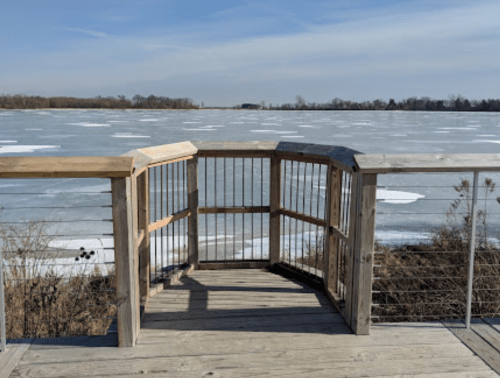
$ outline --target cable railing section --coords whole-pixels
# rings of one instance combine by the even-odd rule
[[[500,290],[500,250],[498,240],[500,233],[498,199],[495,194],[496,183],[500,178],[500,157],[494,154],[447,154],[441,155],[375,155],[355,156],[361,174],[374,176],[384,174],[378,182],[375,240],[368,241],[364,247],[372,246],[372,252],[365,257],[374,263],[365,266],[365,284],[371,283],[368,292],[366,285],[364,297],[370,296],[371,309],[364,308],[363,312],[370,315],[371,322],[410,321],[422,321],[452,319],[461,319],[469,329],[472,317],[488,318],[500,316],[500,302],[497,297]]]
[[[416,174],[398,178],[403,185],[391,185],[380,188],[378,202],[374,273],[372,321],[419,321],[473,317],[494,317],[500,315],[500,252],[498,240],[500,228],[499,220],[500,208],[495,191],[498,174],[491,172],[464,173]],[[396,183],[395,175],[385,175],[382,180]],[[404,181],[420,182],[417,187],[405,186]],[[448,186],[433,186],[439,177],[440,184],[448,182]]]

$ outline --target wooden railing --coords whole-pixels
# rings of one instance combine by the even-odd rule
[[[342,147],[309,144],[265,142],[209,142],[197,143],[183,142],[130,151],[118,157],[0,158],[0,177],[106,177],[111,178],[118,306],[118,326],[119,346],[134,346],[139,335],[141,306],[146,306],[149,298],[193,269],[260,268],[267,266],[279,266],[320,282],[332,302],[342,314],[348,326],[357,334],[370,334],[377,173],[399,172],[500,170],[500,155],[487,155],[474,157],[462,155],[367,155]],[[260,239],[266,238],[269,246],[266,257],[262,245],[260,256],[252,254],[235,259],[234,240],[232,257],[219,257],[216,238],[214,259],[200,255],[199,220],[202,214],[214,216],[214,226],[227,223],[226,214],[250,215],[253,241],[254,214],[260,215]],[[315,237],[323,238],[321,269],[304,259],[291,261],[291,240],[286,257],[286,221],[316,227]],[[227,199],[226,192],[235,195],[235,184],[232,180],[233,191],[227,190],[226,163],[228,158],[235,167],[235,159],[250,159],[246,162],[251,168],[251,184],[242,177],[242,203]],[[175,252],[175,244],[166,247],[166,261],[162,251],[152,259],[151,235],[160,231],[163,249],[163,229],[167,234],[170,226],[171,234],[180,240],[187,236],[187,252],[171,264],[168,255]],[[207,159],[213,159],[212,204],[207,199],[212,188],[206,183],[209,169],[200,170],[199,161],[208,166]],[[216,176],[223,167],[224,179],[222,186]],[[254,173],[254,159],[260,160],[257,177]],[[245,185],[251,185],[251,190],[245,194]],[[256,176],[260,185],[254,191]],[[203,179],[203,194],[198,188]],[[313,193],[315,184],[317,188],[315,200]],[[224,249],[231,244],[224,240]],[[293,234],[289,228],[288,239]]]

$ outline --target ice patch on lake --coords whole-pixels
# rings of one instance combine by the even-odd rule
[[[27,128],[24,130],[29,131],[40,131],[44,129],[39,128]]]
[[[198,124],[203,122],[197,121],[185,121],[181,123],[186,124]]]
[[[298,127],[303,128],[314,128],[314,126],[310,125],[298,125]]]
[[[474,140],[471,142],[476,143],[491,143],[500,144],[500,140]]]
[[[111,126],[110,124],[106,123],[96,123],[82,122],[78,122],[76,123],[66,123],[69,125],[73,125],[85,127],[107,127]]]
[[[275,134],[289,134],[298,133],[298,131],[285,131],[267,130],[250,130],[250,132],[257,133]]]
[[[494,137],[497,135],[476,135],[479,137]]]
[[[213,128],[199,128],[191,129],[183,128],[183,130],[190,131],[217,131],[217,129]]]
[[[142,122],[155,122],[159,121],[159,119],[153,118],[149,118],[145,119],[140,119],[137,121]]]
[[[16,143],[19,141],[13,140],[0,140],[0,143]]]
[[[19,145],[15,146],[0,146],[0,154],[3,153],[19,153],[34,152],[35,150],[44,149],[48,149],[61,148],[61,146],[49,145]]]
[[[121,121],[115,120],[111,120],[107,122],[110,123],[127,123],[130,121]]]
[[[414,202],[421,198],[424,198],[425,196],[420,194],[408,192],[396,191],[391,191],[384,189],[377,189],[376,196],[377,200],[382,200],[382,202],[396,204],[406,204]]]
[[[111,137],[118,138],[148,138],[152,137],[150,136],[133,135],[130,133],[116,133],[113,135],[111,135]]]

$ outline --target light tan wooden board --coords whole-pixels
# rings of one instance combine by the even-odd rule
[[[392,359],[390,353],[380,354],[375,358],[363,359],[360,355],[353,361],[345,361],[345,357],[339,361],[333,361],[329,355],[318,351],[312,356],[300,351],[296,353],[284,351],[271,352],[255,354],[250,353],[233,355],[218,356],[172,357],[163,357],[139,359],[132,358],[115,361],[107,360],[52,364],[36,364],[20,366],[14,370],[12,377],[81,377],[82,373],[86,376],[120,376],[124,374],[136,374],[153,373],[174,374],[179,371],[197,370],[202,371],[218,371],[226,377],[243,376],[270,376],[278,374],[282,376],[297,377],[312,376],[316,377],[375,376],[385,375],[451,372],[486,370],[483,362],[473,356],[457,360],[456,356],[432,357],[430,353],[424,356],[411,353],[401,354]]]
[[[496,171],[500,170],[500,154],[393,154],[368,154],[364,155],[355,155],[354,158],[357,165],[362,173],[382,173],[405,172],[463,172],[475,170],[486,171]]]
[[[111,348],[107,347],[101,348],[82,348],[74,349],[69,352],[51,349],[45,350],[30,350],[26,353],[19,366],[34,364],[78,363],[96,361],[104,361],[133,358],[138,359],[146,359],[170,357],[233,355],[243,355],[250,354],[258,358],[259,354],[266,354],[272,351],[268,346],[262,343],[254,346],[250,339],[250,344],[243,342],[235,343],[235,349],[228,351],[226,346],[220,343],[210,346],[202,344],[192,348],[187,345],[180,345],[173,349],[167,342],[163,345],[138,345],[135,349]],[[379,359],[389,360],[396,359],[412,354],[415,359],[426,357],[431,354],[440,357],[453,356],[468,358],[475,356],[466,348],[457,347],[454,343],[435,346],[419,346],[399,348],[391,347],[382,347],[378,349],[367,347],[345,348],[322,348],[309,345],[301,348],[300,344],[277,350],[296,357],[322,360],[326,354],[331,363],[351,361],[367,361]]]
[[[485,318],[484,321],[494,328],[499,332],[500,332],[500,318]]]
[[[489,343],[492,347],[496,349],[498,353],[498,357],[500,358],[500,332],[499,332],[489,324],[485,322],[481,319],[471,319],[471,329],[482,338]]]
[[[26,339],[21,342],[7,342],[7,350],[0,352],[0,378],[7,378],[15,368],[18,364],[21,359],[28,349],[33,340],[31,337],[30,339]]]
[[[500,375],[500,353],[487,342],[472,330],[467,330],[464,325],[460,320],[443,320],[442,322],[450,331],[454,335],[476,354],[496,372]]]

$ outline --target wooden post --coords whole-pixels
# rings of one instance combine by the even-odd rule
[[[270,160],[270,219],[269,228],[269,253],[270,265],[272,265],[280,262],[280,219],[281,199],[280,195],[281,191],[281,160],[273,155]]]
[[[146,305],[149,298],[150,274],[150,237],[148,232],[149,220],[149,169],[147,169],[139,175],[137,179],[138,203],[138,228],[144,232],[144,236],[139,247],[139,273],[140,295],[141,304]]]
[[[354,247],[353,252],[352,288],[351,297],[352,304],[351,309],[351,322],[350,326],[354,333],[358,335],[368,335],[370,332],[371,316],[372,294],[373,262],[373,258],[376,203],[377,174],[360,174],[358,177],[357,187],[356,208],[356,230]]]
[[[188,189],[188,206],[191,213],[188,219],[188,249],[189,253],[188,262],[194,266],[194,269],[198,269],[199,257],[198,234],[198,162],[198,158],[196,155],[194,158],[187,161]]]
[[[118,308],[117,312],[118,324],[118,335],[119,347],[130,347],[135,345],[138,335],[138,328],[139,306],[139,280],[136,268],[135,242],[133,234],[134,230],[132,186],[132,180],[129,176],[124,178],[111,178],[112,196],[113,230],[114,240],[115,262],[117,300]]]
[[[352,177],[350,199],[349,233],[348,247],[345,253],[346,265],[345,292],[344,299],[345,297],[344,319],[349,327],[351,327],[352,297],[353,288],[352,287],[353,278],[354,260],[353,258],[354,254],[357,229],[356,218],[357,210],[357,198],[358,188],[357,186],[359,173],[353,172]]]
[[[340,212],[342,184],[342,171],[333,167],[330,163],[328,171],[327,190],[328,188],[327,199],[327,215],[325,233],[325,241],[324,266],[325,280],[324,278],[325,289],[329,290],[333,293],[336,293],[338,288],[339,272],[338,258],[339,246],[339,238],[334,235],[333,232],[332,227],[339,227],[340,219]]]

